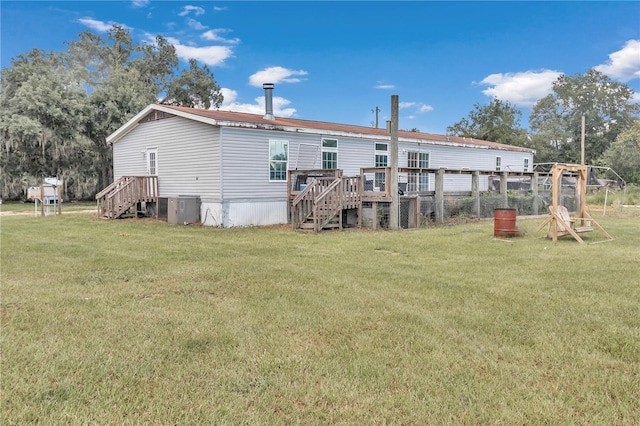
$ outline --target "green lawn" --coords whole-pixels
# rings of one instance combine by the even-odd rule
[[[37,210],[34,202],[4,202],[0,204],[0,212],[7,213],[5,212],[16,213],[36,213],[40,216],[40,202],[37,206]],[[64,202],[62,205],[62,214],[69,212],[74,212],[88,210],[92,210],[97,211],[96,202],[80,201],[73,201],[71,202]],[[54,210],[54,206],[50,204],[49,211],[53,214]]]
[[[543,219],[517,220],[526,237],[505,240],[494,239],[492,221],[397,232],[348,231],[307,234],[279,228],[227,229],[171,225],[153,220],[104,221],[83,213],[47,217],[13,216],[1,217],[2,424],[249,424],[253,425],[310,424],[547,424],[640,425],[640,216],[635,209],[594,215],[615,240],[607,242],[597,231],[584,235],[588,244],[580,245],[567,236],[555,243],[534,232]]]

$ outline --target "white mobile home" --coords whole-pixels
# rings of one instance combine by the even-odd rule
[[[207,225],[228,227],[287,223],[289,204],[287,185],[287,170],[341,169],[344,176],[359,176],[362,168],[387,167],[391,134],[386,129],[286,118],[274,117],[268,109],[264,115],[187,108],[153,104],[147,107],[106,139],[113,147],[114,178],[116,182],[127,176],[156,176],[158,205],[181,196],[200,197],[200,221]],[[440,168],[497,171],[531,171],[534,151],[525,148],[466,138],[399,131],[398,167]],[[426,191],[433,190],[434,180],[425,175],[410,176],[403,181],[404,189]],[[465,190],[469,187],[469,175],[446,175],[445,191]],[[488,182],[486,175],[480,182],[480,190],[486,190]],[[270,88],[265,87],[269,109]]]

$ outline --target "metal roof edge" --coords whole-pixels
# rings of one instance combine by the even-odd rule
[[[151,111],[154,110],[161,111],[172,115],[197,121],[212,125],[218,125],[218,122],[214,119],[209,118],[190,113],[180,110],[171,108],[158,104],[150,104],[110,135],[106,138],[107,144],[111,145],[117,142],[132,130],[138,126],[140,120]]]
[[[210,125],[234,128],[242,128],[277,131],[296,133],[333,136],[338,137],[350,137],[362,139],[385,141],[390,141],[390,134],[378,134],[340,130],[323,129],[314,127],[304,127],[285,125],[274,123],[260,123],[244,121],[218,120],[186,111],[157,104],[150,104],[113,133],[106,138],[107,143],[111,145],[117,142],[137,126],[139,121],[152,110],[160,111],[177,116]],[[468,142],[450,141],[440,141],[428,138],[413,138],[399,135],[399,142],[479,149],[506,151],[535,154],[535,150],[528,148],[513,145],[499,144],[489,141],[481,141],[475,142],[472,138]]]

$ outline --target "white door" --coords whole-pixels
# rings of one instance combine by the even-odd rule
[[[151,149],[147,149],[146,153],[147,163],[147,174],[150,176],[157,176],[158,172],[157,165],[158,155],[157,157],[158,151],[156,147]]]

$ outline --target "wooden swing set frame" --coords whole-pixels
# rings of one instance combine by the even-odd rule
[[[595,227],[598,230],[609,240],[613,239],[589,214],[586,210],[586,203],[587,167],[583,165],[555,164],[552,169],[552,204],[549,208],[550,214],[535,232],[538,232],[548,224],[547,238],[552,238],[554,242],[561,236],[570,235],[581,244],[585,243],[579,234],[592,231]],[[578,216],[571,218],[566,207],[560,204],[560,189],[563,174],[571,174],[576,176],[576,194],[578,197]]]

